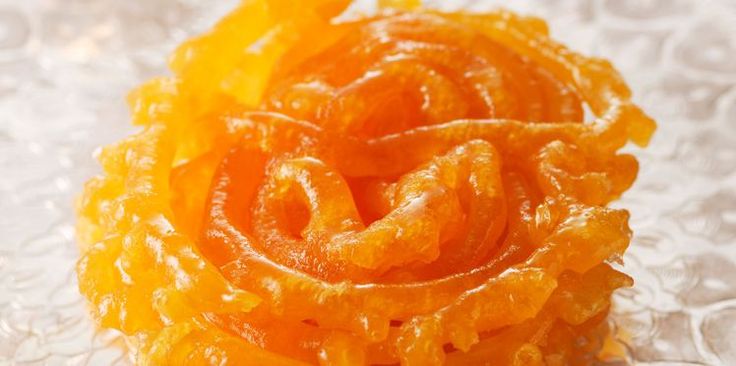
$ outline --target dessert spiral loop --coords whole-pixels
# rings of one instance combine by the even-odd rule
[[[633,183],[638,167],[634,157],[616,152],[629,141],[645,146],[655,124],[629,101],[630,91],[607,61],[580,56],[549,39],[544,22],[503,11],[482,14],[386,9],[374,16],[338,20],[348,1],[312,0],[298,3],[256,0],[246,1],[208,33],[182,45],[170,61],[176,76],[149,81],[130,95],[134,121],[143,131],[101,151],[100,158],[105,174],[89,181],[80,200],[78,234],[84,246],[78,269],[80,286],[100,324],[125,332],[141,364],[407,364],[586,364],[600,348],[611,292],[632,282],[607,263],[623,254],[629,242],[628,212],[605,207]],[[584,122],[583,100],[595,117]]]

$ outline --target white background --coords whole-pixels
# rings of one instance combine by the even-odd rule
[[[736,0],[518,0],[514,1],[444,1],[452,6],[483,10],[500,3],[520,12],[541,15],[550,21],[553,35],[583,53],[610,58],[631,84],[637,99],[661,126],[648,150],[630,149],[641,158],[641,175],[634,188],[616,205],[632,210],[631,223],[636,235],[624,267],[637,281],[636,287],[618,292],[614,319],[629,350],[631,362],[641,365],[736,365],[736,29]],[[0,0],[0,364],[37,365],[93,365],[128,364],[121,341],[114,332],[95,332],[77,290],[73,266],[78,254],[73,236],[72,202],[83,181],[98,171],[91,154],[96,146],[117,140],[131,131],[124,99],[128,90],[149,77],[165,73],[165,58],[178,42],[204,29],[235,4],[235,0]]]

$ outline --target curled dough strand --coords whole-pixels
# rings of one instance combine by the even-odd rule
[[[101,151],[103,174],[88,181],[77,205],[82,254],[77,267],[80,287],[99,325],[121,330],[135,349],[138,363],[322,365],[390,364],[417,365],[459,364],[540,365],[553,359],[569,365],[586,365],[600,349],[612,292],[632,282],[608,264],[621,256],[631,240],[627,211],[605,207],[632,186],[639,166],[633,156],[617,152],[630,141],[645,147],[655,123],[630,101],[630,90],[606,60],[584,57],[551,40],[544,22],[501,10],[485,14],[453,13],[417,9],[416,1],[385,1],[377,15],[337,17],[351,4],[346,0],[246,0],[209,32],[180,46],[171,59],[172,77],[153,79],[130,94],[133,122],[143,130]],[[584,122],[584,103],[594,115]]]

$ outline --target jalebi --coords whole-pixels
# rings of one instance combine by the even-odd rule
[[[503,11],[482,14],[446,13],[416,7],[415,1],[387,1],[374,16],[345,15],[350,0],[246,0],[209,32],[178,47],[169,64],[175,75],[152,80],[130,94],[133,121],[142,131],[101,151],[99,158],[105,174],[89,180],[78,203],[78,234],[83,250],[78,266],[79,285],[99,325],[124,332],[138,364],[354,365],[371,364],[434,365],[588,365],[601,348],[612,291],[633,282],[608,264],[622,255],[630,240],[627,211],[605,207],[632,184],[639,168],[633,156],[616,152],[630,141],[645,146],[655,123],[630,102],[630,91],[608,61],[580,56],[550,39],[544,21]]]

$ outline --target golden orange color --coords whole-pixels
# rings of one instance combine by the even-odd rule
[[[414,1],[383,1],[378,15],[358,17],[343,14],[350,0],[246,0],[209,32],[180,46],[170,61],[174,76],[152,80],[130,94],[134,122],[142,131],[102,150],[99,158],[105,173],[88,182],[78,204],[78,231],[83,253],[78,265],[79,285],[99,325],[124,332],[139,365],[350,365],[373,364],[430,365],[586,365],[593,362],[604,341],[611,293],[633,281],[607,264],[621,256],[631,240],[627,212],[605,207],[633,184],[639,166],[632,156],[616,152],[630,141],[644,147],[656,125],[630,102],[630,91],[608,61],[580,56],[549,39],[545,22],[504,11],[483,14],[449,13],[418,9]],[[595,117],[584,123],[584,102]]]

